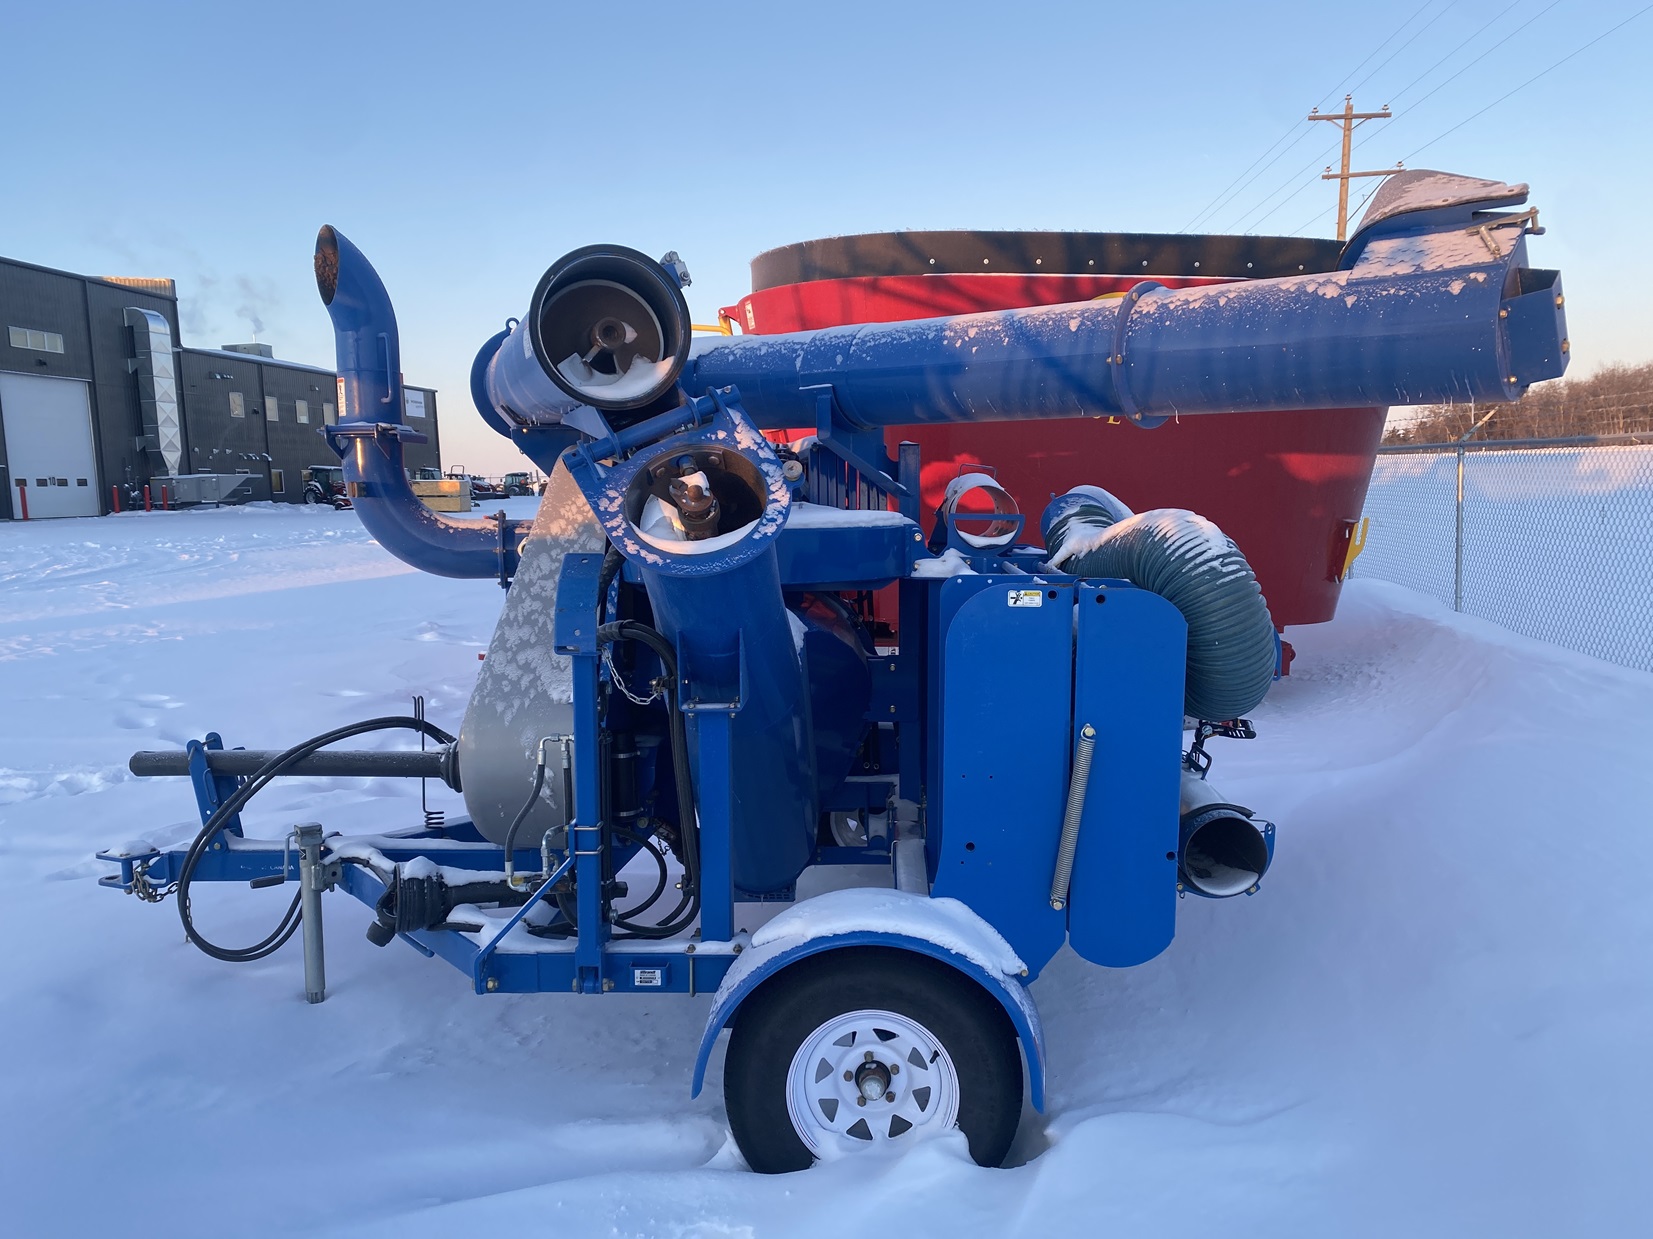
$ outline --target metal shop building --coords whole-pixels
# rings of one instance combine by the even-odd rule
[[[146,484],[158,504],[160,486],[170,484],[172,494],[224,496],[230,501],[301,501],[306,467],[338,464],[319,431],[336,420],[336,377],[333,371],[274,358],[268,344],[230,345],[220,349],[180,347],[176,290],[173,280],[82,276],[0,257],[0,503],[0,518],[91,516],[139,502]],[[408,387],[405,411],[409,425],[429,436],[426,444],[407,444],[405,460],[410,469],[440,464],[435,391]]]

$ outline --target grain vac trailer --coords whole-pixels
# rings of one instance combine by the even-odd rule
[[[308,998],[324,996],[321,895],[340,888],[373,908],[372,941],[400,940],[463,971],[476,992],[712,994],[692,1087],[727,1027],[724,1092],[731,1129],[754,1169],[778,1172],[959,1127],[983,1165],[1006,1156],[1026,1095],[1044,1105],[1043,1033],[1027,987],[1062,945],[1106,968],[1142,964],[1171,944],[1179,898],[1253,894],[1273,858],[1275,826],[1220,794],[1210,777],[1210,739],[1243,736],[1276,671],[1276,628],[1245,557],[1215,525],[1185,509],[1128,510],[1098,476],[1044,506],[1038,532],[988,472],[953,478],[931,522],[916,444],[887,449],[886,429],[1114,417],[1130,428],[1239,410],[1347,410],[1443,399],[1507,400],[1565,368],[1567,346],[1558,273],[1529,266],[1524,188],[1436,173],[1404,173],[1387,184],[1331,270],[1173,289],[1147,279],[1110,299],[767,335],[691,339],[683,262],[605,244],[572,251],[545,271],[526,309],[478,354],[472,385],[481,415],[551,478],[533,521],[453,519],[420,504],[403,471],[399,341],[389,296],[363,254],[331,226],[319,234],[315,273],[337,334],[340,421],[327,430],[361,521],[385,549],[427,572],[509,583],[503,612],[457,736],[421,717],[368,719],[275,752],[229,749],[213,734],[179,752],[135,754],[134,773],[190,777],[204,824],[189,848],[111,850],[108,884],[154,902],[173,895],[190,940],[222,960],[260,959],[301,933]],[[292,776],[440,778],[465,797],[466,819],[373,834],[329,820],[263,840],[243,832],[240,811],[271,780]],[[205,880],[298,886],[286,915],[261,943],[226,949],[195,926],[189,892]],[[835,864],[877,881],[797,900],[799,875]],[[422,750],[353,751],[351,737],[398,728],[421,733]],[[872,597],[893,589],[895,640],[874,636]],[[751,933],[752,904],[786,905]],[[764,432],[804,427],[809,435],[776,445]]]

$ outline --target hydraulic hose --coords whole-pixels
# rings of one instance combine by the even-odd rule
[[[302,893],[296,895],[273,932],[258,942],[246,948],[226,948],[210,942],[195,928],[190,903],[190,890],[196,868],[214,836],[269,783],[321,748],[348,738],[377,731],[405,729],[419,732],[442,744],[452,744],[455,737],[423,719],[401,716],[385,716],[347,725],[302,742],[273,757],[224,800],[208,818],[186,854],[177,882],[178,909],[186,938],[209,956],[228,962],[253,962],[271,955],[287,942],[298,927]]]
[[[659,925],[645,926],[619,921],[614,922],[637,938],[667,938],[686,929],[698,914],[700,843],[689,761],[686,727],[677,705],[675,691],[668,691],[665,696],[668,713],[675,788],[678,804],[679,827],[684,867],[683,896],[671,914]],[[623,620],[600,625],[597,632],[597,644],[608,644],[618,640],[633,640],[648,646],[661,660],[669,684],[676,686],[677,664],[672,644],[654,628],[636,621]]]
[[[1166,599],[1180,610],[1188,625],[1185,714],[1201,720],[1224,720],[1242,717],[1262,700],[1272,683],[1277,661],[1274,625],[1255,575],[1239,549],[1211,522],[1189,511],[1165,509],[1127,516],[1107,524],[1097,513],[1073,512],[1062,529],[1053,521],[1047,542],[1051,567],[1081,577],[1123,578]]]

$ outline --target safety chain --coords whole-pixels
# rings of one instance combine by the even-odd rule
[[[151,862],[141,860],[134,865],[130,891],[143,902],[159,904],[176,891],[177,885],[176,880],[162,888],[149,881],[147,875]]]
[[[665,681],[661,677],[650,681],[651,694],[646,697],[640,697],[630,689],[612,661],[612,645],[603,645],[602,664],[608,673],[611,682],[632,703],[641,706],[649,705],[662,698]]]

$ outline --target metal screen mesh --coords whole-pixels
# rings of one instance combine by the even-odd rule
[[[1378,457],[1363,513],[1371,520],[1366,546],[1350,575],[1391,581],[1423,592],[1450,606],[1529,636],[1630,667],[1653,671],[1653,446],[1644,442],[1505,447],[1477,444],[1382,451]]]

